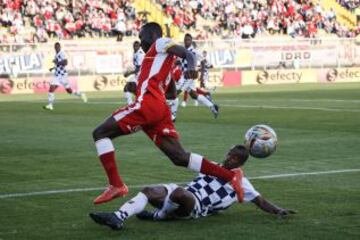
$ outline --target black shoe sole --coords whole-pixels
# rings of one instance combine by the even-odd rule
[[[104,225],[109,227],[114,230],[120,230],[122,229],[122,225],[120,225],[120,226],[113,223],[110,219],[106,219],[102,217],[97,214],[90,213],[89,216],[94,222],[100,225]]]

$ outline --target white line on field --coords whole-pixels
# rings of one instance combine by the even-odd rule
[[[220,107],[225,107],[244,108],[254,108],[273,109],[284,109],[303,110],[316,110],[320,111],[337,112],[360,112],[360,110],[356,109],[347,109],[335,108],[331,108],[311,107],[299,107],[285,106],[281,106],[261,105],[241,105],[225,104],[221,104]]]
[[[50,195],[66,193],[81,192],[99,191],[105,189],[102,187],[94,187],[92,188],[82,188],[68,189],[64,189],[44,191],[33,192],[21,193],[10,193],[0,194],[0,199],[13,198],[26,197],[31,196]],[[360,169],[343,169],[339,170],[335,170],[323,171],[311,172],[289,173],[284,174],[268,175],[253,177],[249,177],[250,180],[257,179],[266,179],[283,178],[300,176],[313,175],[338,174],[336,173],[360,172]],[[131,185],[128,187],[133,188],[140,188],[151,185],[158,185],[156,184],[149,184],[145,185]],[[183,182],[179,183],[176,184],[187,184]]]
[[[344,103],[342,102],[349,103],[360,103],[360,99],[285,99],[287,100],[285,101],[300,102],[339,102]],[[243,100],[241,99],[221,99],[220,102],[222,101],[225,102],[243,102]],[[266,99],[267,101],[278,102],[284,102],[285,100],[283,99],[275,99],[269,98],[271,99]],[[259,102],[260,101],[265,101],[263,100],[251,99],[251,101],[255,101]]]
[[[360,110],[358,109],[354,109],[334,108],[312,107],[290,106],[286,106],[264,105],[253,105],[231,104],[220,104],[220,107],[246,108],[275,109],[281,109],[302,110],[314,110],[318,111],[337,112],[360,112]],[[120,107],[124,105],[126,103],[122,101],[108,101],[104,102],[100,101],[91,101],[85,104],[96,105],[116,105]],[[65,104],[84,104],[83,102],[79,101],[62,101],[58,103]],[[40,103],[44,101],[31,100],[33,101],[15,101],[18,103]],[[189,107],[195,107],[190,105]],[[3,102],[0,101],[0,103],[5,103]]]

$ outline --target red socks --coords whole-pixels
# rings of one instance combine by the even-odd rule
[[[214,176],[226,181],[229,182],[233,179],[234,175],[234,172],[230,170],[224,168],[216,164],[215,164],[204,158],[203,158],[200,170],[201,173],[208,175]]]
[[[118,172],[115,160],[115,155],[113,151],[112,151],[99,156],[99,157],[104,168],[106,172],[109,182],[109,184],[114,186],[116,187],[120,187],[124,184]]]

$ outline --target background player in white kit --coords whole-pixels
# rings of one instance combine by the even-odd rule
[[[243,192],[243,199],[238,199],[234,190],[230,184],[225,181],[219,179],[208,175],[200,174],[183,188],[175,184],[166,184],[146,187],[133,198],[121,206],[119,210],[112,213],[101,212],[97,213],[90,213],[90,216],[96,223],[108,226],[115,230],[122,229],[124,221],[135,214],[141,219],[156,220],[162,220],[166,218],[195,218],[204,217],[226,209],[237,202],[244,203],[252,202],[263,211],[283,217],[296,213],[295,211],[278,207],[267,200],[258,193],[248,179],[244,176],[241,180]],[[223,163],[222,166],[228,169],[233,169],[244,165],[249,155],[248,149],[242,145],[236,145],[229,150]],[[144,211],[148,202],[155,207],[155,211]]]
[[[56,42],[54,46],[56,54],[54,59],[53,62],[56,66],[49,69],[51,71],[55,70],[54,75],[54,77],[51,82],[48,94],[48,104],[43,107],[43,108],[48,110],[52,110],[54,109],[53,105],[55,100],[55,91],[61,84],[65,88],[66,92],[72,95],[82,98],[83,102],[87,102],[87,98],[85,94],[86,93],[82,93],[78,90],[73,90],[67,78],[67,72],[65,68],[65,67],[68,63],[65,53],[61,50],[61,46],[59,42]]]
[[[124,77],[127,77],[133,74],[136,74],[127,80],[129,81],[125,85],[124,89],[124,93],[127,100],[127,104],[129,105],[133,102],[132,98],[132,94],[135,94],[137,82],[138,74],[140,71],[141,65],[145,55],[144,51],[141,49],[140,42],[136,40],[133,44],[133,48],[134,52],[133,57],[133,61],[134,69],[129,71],[124,72]]]
[[[187,91],[194,100],[198,100],[199,102],[200,103],[210,108],[211,112],[214,114],[215,118],[218,116],[218,106],[204,96],[197,93],[195,84],[196,86],[195,80],[197,79],[186,79],[184,75],[182,75],[181,79],[177,82],[176,86],[178,95],[182,92],[183,92]],[[186,49],[194,54],[197,58],[201,58],[200,54],[198,54],[193,46],[192,37],[190,34],[186,34],[184,38],[184,45]],[[175,121],[178,108],[179,104],[179,99],[177,98],[171,102],[170,105],[172,115],[172,119]],[[187,69],[187,64],[186,60],[181,59],[182,67],[182,72],[184,73]]]

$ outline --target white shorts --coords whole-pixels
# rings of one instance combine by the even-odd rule
[[[137,84],[137,75],[131,74],[133,75],[131,75],[125,80],[128,82],[132,82]]]
[[[61,85],[66,89],[71,88],[70,82],[68,80],[66,75],[64,76],[55,76],[52,80],[50,84],[53,85],[59,86]]]
[[[179,80],[176,85],[176,88],[179,92],[179,90],[183,92],[187,91],[188,92],[192,90],[196,91],[195,80],[193,79],[185,79],[183,75]]]

